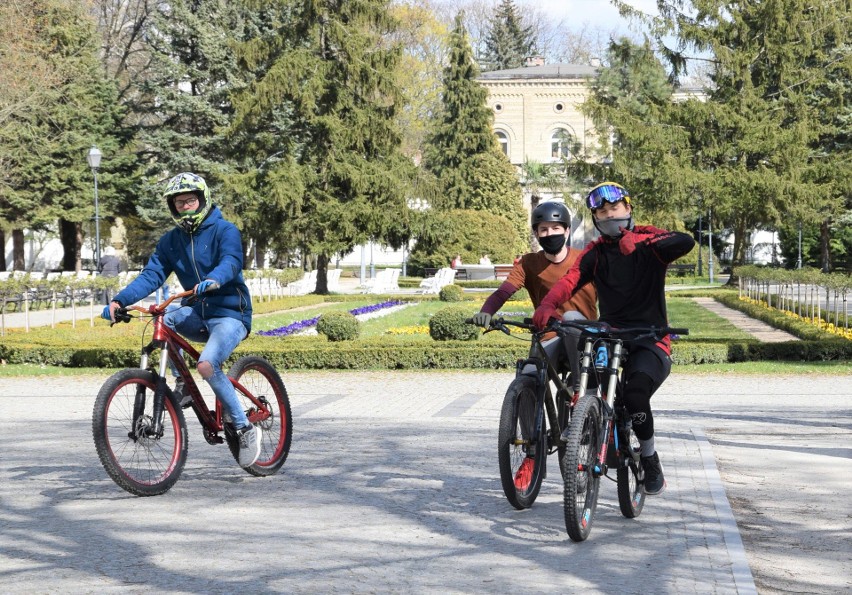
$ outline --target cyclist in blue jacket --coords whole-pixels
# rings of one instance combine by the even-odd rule
[[[116,309],[128,306],[151,294],[174,272],[184,290],[193,288],[197,299],[185,301],[179,308],[171,309],[163,319],[167,325],[191,341],[205,343],[196,368],[222,404],[236,431],[240,443],[239,464],[244,467],[252,465],[260,455],[261,431],[249,422],[232,385],[222,370],[222,365],[251,329],[252,309],[250,294],[242,276],[243,260],[241,234],[234,224],[225,220],[220,210],[212,202],[209,189],[204,179],[196,174],[185,172],[175,176],[169,181],[163,196],[176,226],[161,237],[152,256],[140,274],[105,306],[102,317],[114,322]],[[183,396],[182,382],[179,378],[174,391],[180,400]]]

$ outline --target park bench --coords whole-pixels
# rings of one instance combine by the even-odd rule
[[[680,277],[688,275],[695,275],[696,268],[696,264],[670,264],[667,269],[667,274],[670,273],[675,276]]]
[[[315,268],[314,270],[306,273],[303,278],[288,285],[290,296],[296,296],[305,295],[312,292],[316,289],[317,271]]]
[[[374,278],[365,281],[362,286],[365,293],[371,293],[375,294],[386,293],[399,290],[398,281],[401,270],[393,268],[379,270],[376,274]]]
[[[423,279],[418,287],[422,293],[431,293],[435,294],[439,293],[441,288],[454,282],[456,275],[456,270],[449,268],[441,268],[433,277]]]
[[[508,264],[494,264],[495,278],[499,280],[506,280],[513,269],[514,265]]]

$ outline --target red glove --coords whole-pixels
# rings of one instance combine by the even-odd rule
[[[634,232],[621,227],[622,235],[619,241],[619,246],[620,252],[624,255],[628,255],[634,252],[636,248],[636,238]]]
[[[551,319],[556,318],[556,308],[542,303],[535,311],[533,317],[533,323],[538,329],[542,330],[547,327]]]

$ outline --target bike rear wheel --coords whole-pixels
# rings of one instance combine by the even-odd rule
[[[290,403],[284,383],[275,368],[265,359],[255,356],[240,358],[230,369],[228,375],[235,380],[250,393],[265,404],[272,414],[255,425],[262,430],[261,451],[257,461],[249,467],[243,468],[249,473],[256,476],[267,476],[276,473],[283,465],[289,453],[292,435],[292,417]],[[226,426],[225,437],[232,455],[238,461],[239,450],[237,438],[230,427]],[[248,417],[258,410],[252,401],[237,388],[236,393]]]
[[[582,397],[575,406],[566,441],[566,453],[562,463],[562,471],[564,482],[564,515],[566,528],[570,538],[578,542],[585,540],[591,531],[598,498],[600,476],[594,472],[602,437],[600,402],[596,397]]]
[[[180,476],[186,461],[188,441],[186,422],[181,408],[174,403],[170,392],[166,388],[161,434],[154,431],[153,409],[157,378],[156,374],[140,369],[126,369],[115,374],[106,381],[97,395],[93,410],[93,437],[99,458],[107,473],[120,487],[133,494],[141,496],[159,495],[169,490]]]
[[[632,426],[628,425],[626,429],[620,430],[620,450],[618,458],[617,479],[617,490],[620,509],[624,517],[633,518],[638,517],[644,507],[645,495],[643,487],[643,472],[640,460],[640,446],[638,438],[633,431]]]
[[[542,415],[536,441],[531,440],[535,424],[536,408],[536,384],[534,378],[519,376],[510,385],[504,398],[498,433],[498,460],[502,486],[505,495],[510,504],[517,509],[529,508],[537,497],[544,477],[547,453],[544,415]]]

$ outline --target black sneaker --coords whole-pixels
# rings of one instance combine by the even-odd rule
[[[648,495],[656,495],[662,493],[666,487],[666,483],[664,478],[662,465],[656,452],[651,457],[641,457],[641,461],[644,472],[644,492]]]
[[[182,378],[178,378],[175,383],[175,386],[172,392],[175,396],[177,402],[183,409],[189,408],[192,404],[192,397],[187,393],[185,384]]]

